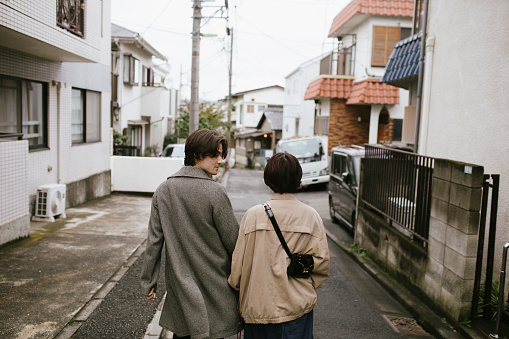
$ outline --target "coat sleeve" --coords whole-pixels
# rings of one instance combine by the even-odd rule
[[[238,237],[233,254],[232,258],[231,273],[228,279],[228,283],[229,283],[231,287],[238,291],[240,288],[240,284],[242,272],[246,242],[246,238],[244,230],[245,220],[246,218],[245,215],[241,222]]]
[[[329,275],[329,265],[330,261],[329,252],[325,230],[323,222],[318,215],[317,222],[318,231],[317,233],[317,237],[314,238],[313,245],[314,249],[312,250],[314,261],[314,268],[311,275],[311,278],[313,286],[316,289],[320,288],[322,284],[326,281]]]
[[[151,206],[151,213],[148,228],[148,234],[145,255],[145,260],[141,275],[141,286],[143,294],[147,295],[153,287],[156,292],[161,262],[162,247],[164,243],[164,237],[160,220],[156,194],[154,194]]]
[[[233,211],[232,205],[224,187],[219,185],[219,189],[215,193],[212,203],[213,209],[213,219],[223,244],[231,256],[234,250],[238,235],[239,229],[239,225]]]

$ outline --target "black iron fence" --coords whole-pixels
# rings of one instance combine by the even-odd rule
[[[363,175],[362,202],[385,216],[398,225],[415,240],[425,246],[428,238],[431,202],[431,195],[434,159],[412,153],[380,146],[366,145]]]
[[[114,145],[113,150],[113,155],[120,156],[141,156],[141,147],[135,146],[120,146]]]

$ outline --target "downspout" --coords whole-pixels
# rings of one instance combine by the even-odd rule
[[[56,86],[57,92],[57,183],[60,184],[62,180],[61,165],[61,98],[61,90],[62,82],[53,80],[52,83],[53,86]]]
[[[421,106],[422,96],[424,63],[426,42],[427,19],[428,11],[428,4],[429,0],[424,0],[424,5],[422,19],[422,35],[421,40],[419,64],[418,83],[417,93],[416,112],[415,132],[414,147],[414,152],[417,153],[419,144],[420,121],[421,117]]]

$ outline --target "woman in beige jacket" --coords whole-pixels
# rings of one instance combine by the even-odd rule
[[[267,163],[264,173],[264,182],[275,192],[268,202],[291,253],[312,254],[314,261],[314,268],[309,278],[295,278],[286,274],[290,261],[279,240],[271,222],[262,205],[255,206],[248,210],[242,220],[236,245],[233,255],[231,274],[228,281],[232,287],[240,291],[240,310],[245,322],[244,339],[257,338],[312,338],[313,328],[313,310],[317,301],[316,291],[329,276],[329,254],[325,231],[321,217],[313,208],[297,200],[291,193],[299,188],[302,175],[302,170],[297,158],[287,153],[276,153]]]

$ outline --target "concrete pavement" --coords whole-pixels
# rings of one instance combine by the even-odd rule
[[[155,303],[150,303],[140,296],[138,279],[141,263],[138,259],[144,250],[151,199],[148,195],[115,194],[66,210],[67,219],[57,219],[54,223],[31,222],[31,237],[0,248],[0,332],[3,338],[144,338],[158,338],[162,330],[158,325],[158,308],[163,296],[160,292]],[[404,290],[367,259],[353,254],[330,233],[330,239],[334,240],[374,277],[408,308],[416,319],[426,319],[427,329],[437,337],[448,338],[486,338],[477,331],[466,328],[460,334],[454,331],[422,303]],[[229,172],[224,176],[222,171],[216,178],[226,183]]]

